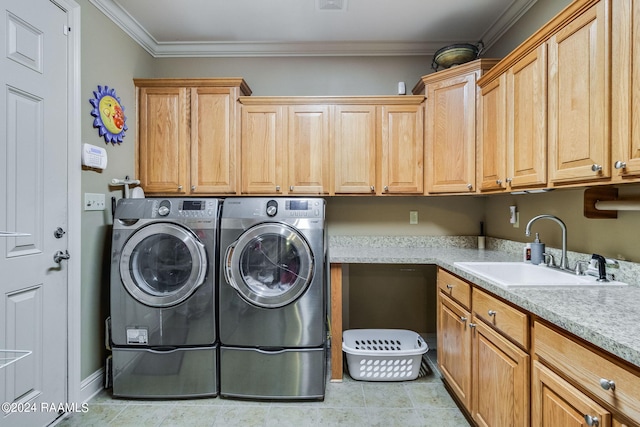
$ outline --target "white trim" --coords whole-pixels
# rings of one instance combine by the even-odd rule
[[[136,20],[114,0],[88,0],[151,55],[156,57],[274,57],[299,56],[431,56],[441,47],[456,43],[478,42],[475,40],[445,40],[413,42],[319,42],[309,43],[305,42],[295,43],[265,42],[159,42]],[[482,40],[486,48],[490,47],[503,35],[535,4],[538,0],[514,0],[504,13],[485,31]]]
[[[68,36],[68,61],[67,65],[68,109],[67,163],[68,217],[67,221],[68,251],[72,255],[68,263],[67,304],[67,402],[79,402],[81,395],[81,279],[81,211],[80,207],[81,193],[81,59],[81,10],[79,4],[72,0],[49,0],[62,8],[67,13],[67,24],[70,29]]]
[[[87,403],[104,389],[104,375],[105,371],[104,368],[101,368],[96,371],[83,380],[80,385],[80,394],[77,403]]]

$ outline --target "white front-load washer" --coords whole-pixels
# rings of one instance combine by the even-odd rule
[[[327,289],[325,273],[326,246],[324,225],[325,203],[323,199],[313,198],[230,198],[225,201],[221,217],[220,238],[220,270],[218,306],[220,339],[220,396],[259,399],[323,399],[326,379],[326,339]]]
[[[218,390],[217,364],[218,350],[215,295],[218,227],[221,202],[216,199],[166,198],[149,199],[121,199],[116,207],[112,235],[111,260],[111,305],[110,338],[112,350],[113,395],[119,397],[172,398],[206,396],[216,395]]]

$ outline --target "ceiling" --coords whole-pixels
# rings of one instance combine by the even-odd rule
[[[433,55],[439,48],[455,43],[476,43],[482,39],[487,49],[503,34],[538,0],[179,0],[89,0],[154,57],[244,57],[267,56],[334,56]]]

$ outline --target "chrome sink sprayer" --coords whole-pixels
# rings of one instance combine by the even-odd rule
[[[566,226],[562,220],[557,217],[553,215],[547,214],[543,214],[535,217],[530,220],[526,226],[525,232],[526,236],[531,236],[531,225],[536,221],[540,219],[548,219],[552,220],[556,222],[560,225],[562,232],[562,251],[560,263],[560,268],[564,270],[568,270],[567,259],[567,230]]]

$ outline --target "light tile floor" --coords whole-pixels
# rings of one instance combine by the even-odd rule
[[[427,360],[433,372],[413,381],[401,382],[371,382],[355,381],[346,374],[342,383],[328,382],[324,402],[254,402],[220,398],[161,401],[113,399],[106,389],[90,401],[88,412],[74,414],[62,421],[58,426],[115,426],[120,427],[133,426],[137,427],[154,426],[244,426],[282,426],[403,426],[469,427],[469,424],[444,387],[435,364],[436,352],[429,349]]]

